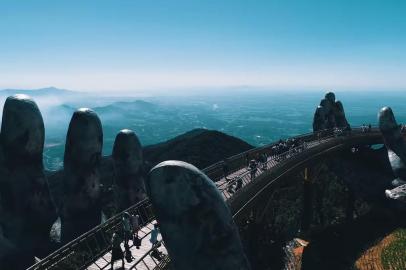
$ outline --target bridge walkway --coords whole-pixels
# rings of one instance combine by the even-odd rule
[[[150,222],[147,226],[143,227],[139,232],[139,236],[142,240],[140,248],[138,250],[133,244],[131,239],[129,242],[130,249],[134,258],[132,262],[129,263],[125,260],[125,269],[133,269],[148,270],[153,269],[159,266],[160,262],[158,259],[151,256],[152,249],[152,245],[149,239],[150,232],[153,228],[153,222]],[[110,269],[111,265],[111,251],[109,251],[87,268],[89,270],[95,270]],[[158,236],[158,240],[162,245],[158,247],[158,251],[162,252],[163,256],[167,255],[166,249],[162,243],[162,239],[160,233]],[[121,269],[121,261],[116,261],[113,269]],[[124,242],[121,245],[122,250],[124,250]]]
[[[153,227],[153,224],[157,222],[154,220],[141,229],[139,236],[144,239],[142,241],[142,245],[139,250],[133,245],[131,240],[129,241],[130,249],[134,258],[135,258],[131,263],[125,262],[125,269],[138,269],[142,270],[147,269],[159,269],[160,263],[158,260],[151,255],[153,250],[149,241],[149,235]],[[247,185],[251,180],[250,168],[244,167],[222,178],[216,182],[216,185],[223,196],[225,200],[233,196],[236,191],[236,187],[238,179],[242,179],[240,189]],[[262,174],[265,170],[269,170],[283,160],[296,153],[293,151],[286,151],[283,158],[279,155],[274,155],[267,157],[267,161],[263,164],[259,163],[254,178]],[[110,269],[111,251],[109,251],[87,268],[89,270],[101,270]],[[167,251],[162,241],[162,245],[157,249],[165,256],[167,256]],[[306,149],[317,145],[322,142],[317,141],[315,142],[306,143]],[[115,266],[121,266],[121,261],[116,261]],[[122,243],[122,250],[124,250],[124,246]],[[305,149],[301,149],[302,152]]]
[[[298,146],[279,154],[275,155],[274,148],[278,143],[271,144],[244,152],[227,159],[230,171],[225,180],[221,162],[216,163],[202,171],[216,183],[217,187],[233,211],[241,211],[241,203],[234,204],[241,196],[242,200],[246,200],[245,191],[250,188],[246,185],[255,186],[256,180],[261,181],[261,176],[265,171],[271,175],[274,171],[282,174],[286,171],[285,164],[295,167],[295,163],[290,164],[298,155],[303,157],[295,162],[303,162],[303,158],[309,159],[309,155],[316,155],[331,151],[335,151],[336,147],[341,147],[347,142],[357,144],[371,144],[382,143],[381,135],[378,129],[374,128],[367,132],[356,127],[349,133],[336,134],[330,130],[300,135],[288,140],[299,142]],[[42,260],[29,268],[29,270],[56,269],[76,269],[110,269],[110,242],[111,234],[116,230],[121,228],[121,214],[118,214],[84,234],[52,253]],[[149,235],[155,219],[151,203],[147,199],[125,210],[132,214],[139,214],[145,218],[141,220],[143,240],[141,248],[137,249],[130,243],[132,253],[135,258],[133,262],[125,264],[126,269],[163,269],[169,260],[169,256],[165,256],[161,263],[152,256],[153,250],[149,241]],[[262,153],[269,155],[267,162],[259,165],[254,177],[246,166],[245,155],[256,156]],[[159,250],[167,255],[163,241]],[[262,189],[262,183],[258,186]],[[321,152],[316,151],[319,147]]]

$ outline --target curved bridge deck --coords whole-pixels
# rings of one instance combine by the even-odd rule
[[[361,145],[369,145],[382,143],[382,136],[378,129],[374,128],[367,131],[356,127],[351,132],[335,134],[330,131],[324,131],[316,134],[312,133],[298,136],[290,139],[300,143],[298,146],[276,155],[274,147],[277,143],[272,144],[245,152],[232,157],[227,160],[229,172],[225,178],[221,161],[203,170],[205,174],[213,180],[229,205],[235,221],[238,224],[251,208],[254,203],[262,196],[266,196],[267,190],[280,179],[292,172],[296,172],[309,162],[345,148]],[[29,268],[29,270],[40,269],[89,269],[93,270],[110,269],[110,239],[113,232],[121,226],[121,214],[118,214],[48,256],[36,264]],[[163,269],[169,259],[163,241],[159,249],[164,255],[161,261],[157,260],[153,255],[153,250],[149,241],[149,237],[155,218],[149,201],[147,199],[125,210],[132,214],[139,214],[142,219],[142,228],[140,234],[143,239],[141,249],[136,249],[130,240],[131,251],[135,259],[130,263],[126,263],[125,269]],[[259,165],[255,175],[251,175],[251,171],[246,167],[246,155],[252,158],[265,152],[268,156],[267,161]],[[118,260],[115,265],[122,265]]]

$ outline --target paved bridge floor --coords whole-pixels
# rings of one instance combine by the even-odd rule
[[[153,223],[156,221],[153,221],[139,231],[139,235],[142,239],[141,245],[138,250],[133,244],[131,239],[129,242],[129,244],[132,255],[134,257],[133,261],[129,263],[125,260],[125,269],[132,269],[147,270],[154,269],[158,264],[159,266],[159,261],[150,255],[152,246],[151,242],[149,241],[151,232],[153,228]],[[98,270],[111,269],[111,251],[109,251],[87,268],[89,270]],[[121,269],[122,262],[120,260],[115,262],[113,269]],[[167,255],[167,252],[163,244],[158,249],[163,255]],[[158,241],[162,240],[160,233],[158,236]],[[121,248],[124,252],[124,244],[122,243]]]

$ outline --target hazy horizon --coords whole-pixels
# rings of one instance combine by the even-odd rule
[[[22,88],[18,87],[14,88],[0,88],[0,91],[5,91],[9,90],[16,91],[34,91],[48,89],[52,89],[69,91],[76,94],[95,95],[102,97],[133,97],[140,98],[163,97],[189,97],[222,96],[228,96],[237,94],[245,96],[246,95],[272,95],[284,93],[290,94],[294,93],[313,94],[324,94],[330,91],[339,94],[344,93],[354,93],[354,94],[370,92],[371,94],[398,93],[402,93],[406,91],[406,88],[394,88],[390,89],[386,88],[374,88],[362,89],[346,88],[342,89],[328,88],[275,88],[261,87],[245,86],[223,87],[213,87],[205,88],[201,87],[195,88],[165,89],[160,89],[127,91],[107,90],[103,91],[99,91],[96,89],[87,90],[79,89],[69,89],[52,85],[46,85],[36,88]]]

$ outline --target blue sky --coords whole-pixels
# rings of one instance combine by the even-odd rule
[[[323,88],[364,90],[373,89],[406,90],[406,1],[374,0],[291,1],[287,0],[199,0],[68,0],[0,0],[0,88],[34,88],[52,85],[63,88],[93,91],[146,91],[171,89],[224,88],[239,86],[261,87],[272,90],[293,89],[318,89]]]

